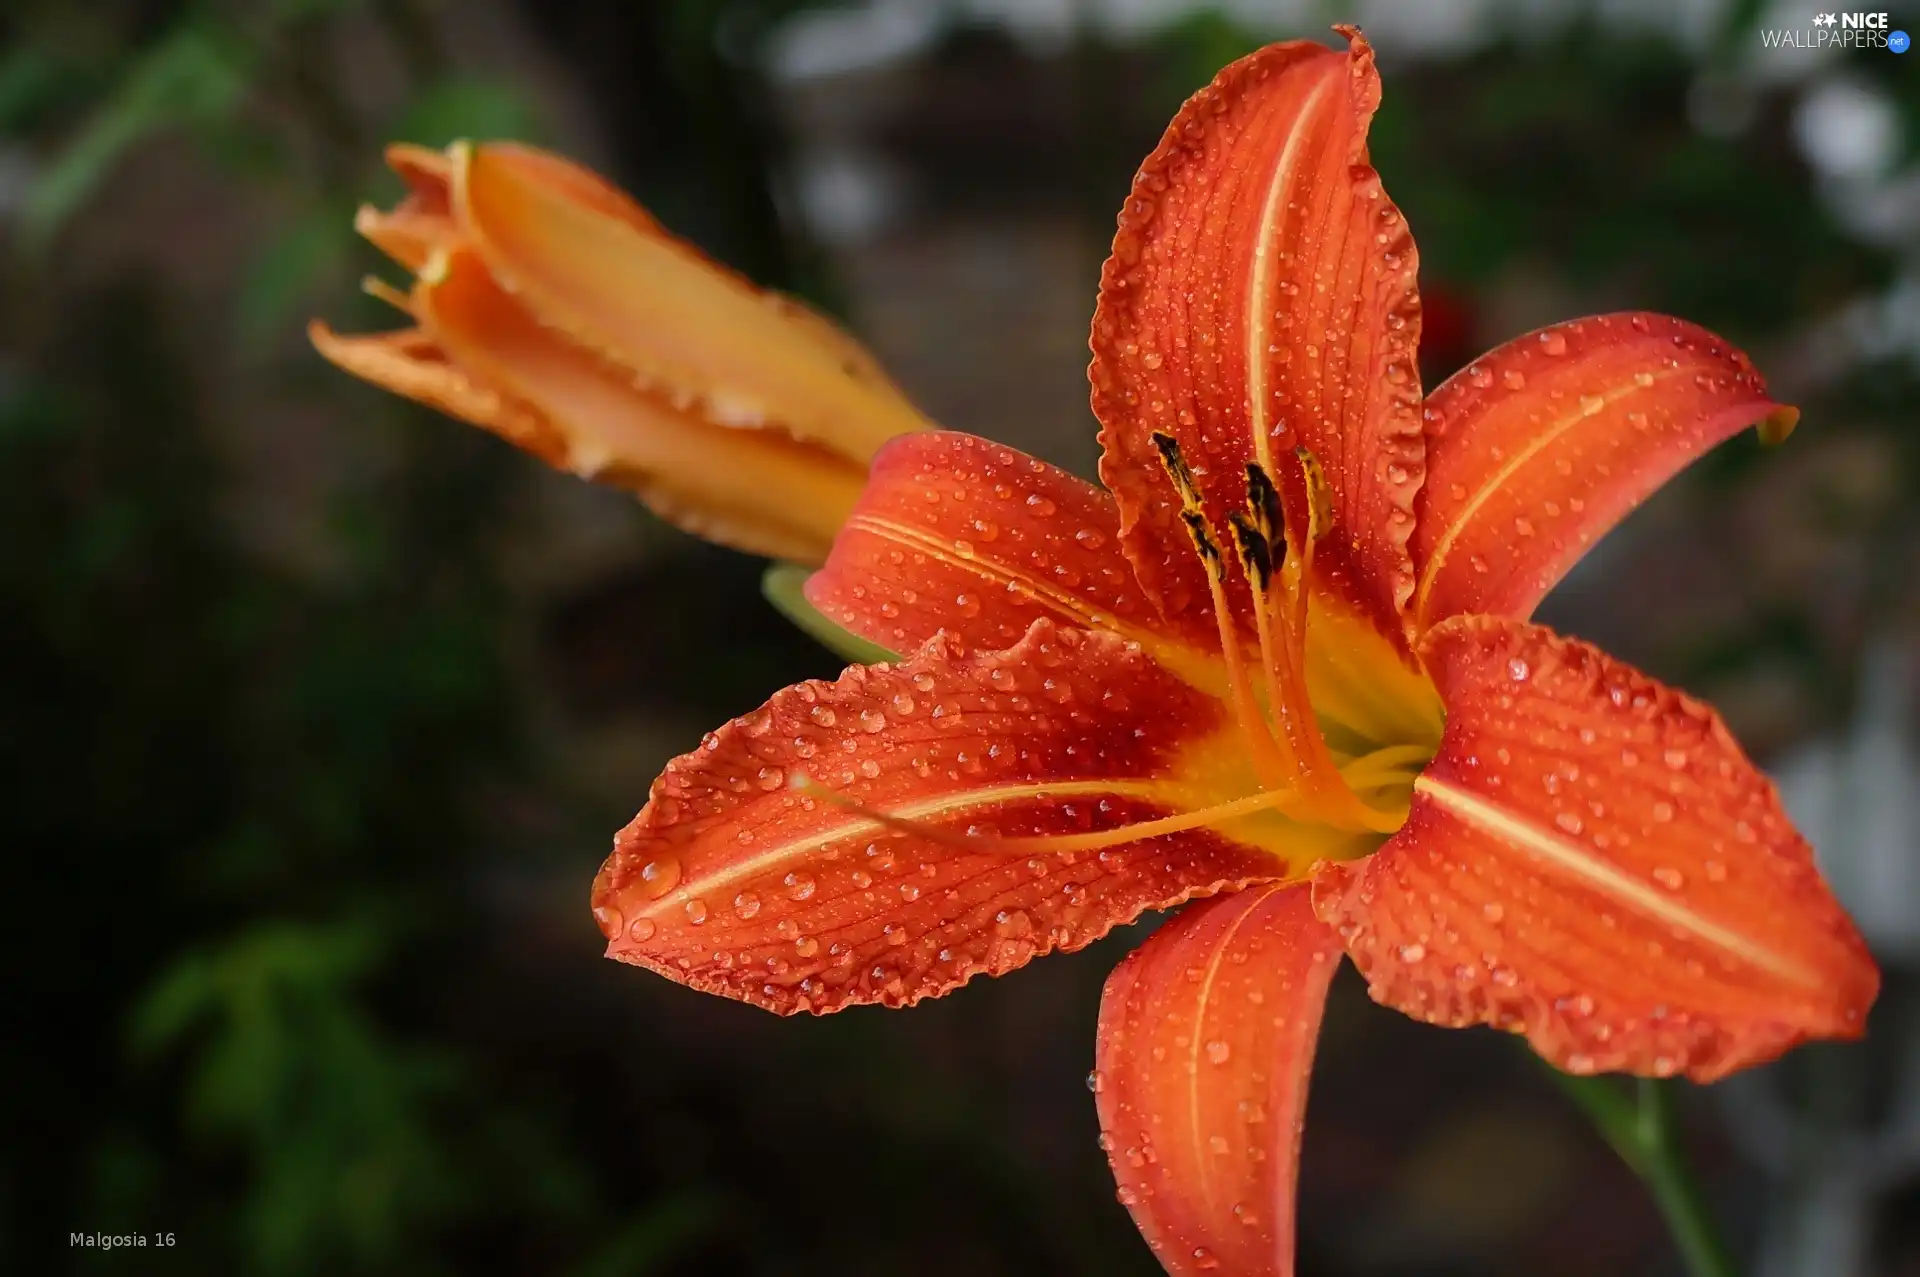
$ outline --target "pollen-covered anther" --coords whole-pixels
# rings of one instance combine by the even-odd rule
[[[1301,467],[1306,489],[1309,519],[1307,537],[1309,541],[1316,541],[1326,534],[1331,524],[1331,502],[1329,486],[1323,469],[1314,453],[1303,444],[1295,448],[1295,455]]]
[[[1175,438],[1163,432],[1156,431],[1151,434],[1150,438],[1159,455],[1163,467],[1168,474],[1181,498],[1184,510],[1200,511],[1201,501],[1194,475],[1185,460],[1181,447]]]
[[[1284,559],[1285,551],[1284,516],[1279,494],[1271,478],[1260,464],[1249,462],[1246,467],[1248,516],[1269,545],[1276,566]]]
[[[1210,575],[1218,579],[1224,575],[1224,561],[1221,549],[1215,540],[1205,515],[1195,509],[1181,512],[1181,518],[1186,527],[1196,552],[1207,566]]]
[[[1270,585],[1274,568],[1274,554],[1271,544],[1249,515],[1235,511],[1229,517],[1241,563],[1248,580],[1263,597]]]

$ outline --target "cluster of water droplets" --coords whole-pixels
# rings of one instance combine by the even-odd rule
[[[1468,593],[1485,607],[1543,595],[1592,543],[1659,483],[1745,422],[1727,410],[1764,401],[1764,387],[1745,356],[1705,331],[1682,321],[1648,314],[1620,314],[1570,321],[1517,340],[1472,363],[1429,398],[1423,412],[1429,437],[1443,437],[1461,421],[1472,420],[1485,445],[1435,451],[1431,489],[1455,515],[1478,503],[1474,526],[1452,531],[1452,519],[1436,518],[1422,530],[1423,554],[1433,554],[1437,538],[1451,534],[1456,543],[1446,549],[1481,582]]]
[[[852,669],[836,683],[802,684],[709,737],[700,750],[669,765],[648,807],[622,835],[595,888],[596,911],[614,956],[637,961],[694,985],[785,1010],[823,1010],[855,1000],[904,1004],[945,991],[977,972],[1000,973],[1052,948],[1079,948],[1140,911],[1261,873],[1258,852],[1164,838],[1082,852],[1041,850],[1028,857],[958,846],[883,826],[826,798],[820,790],[912,818],[915,807],[952,795],[962,801],[939,823],[955,834],[995,839],[1093,831],[1153,818],[1159,808],[1084,787],[1100,778],[1154,776],[1162,735],[1144,730],[1150,715],[1202,707],[1137,703],[1128,674],[1144,672],[1146,658],[1125,639],[1040,624],[1010,652],[964,652],[953,642],[941,662]],[[969,811],[964,795],[1012,787],[1019,795]],[[1045,781],[1066,781],[1069,793],[1049,794]]]
[[[1413,827],[1429,831],[1428,853],[1354,865],[1338,929],[1382,999],[1423,1020],[1454,1026],[1482,1023],[1526,1033],[1543,1052],[1573,1073],[1628,1067],[1660,1074],[1712,1072],[1736,1050],[1753,1050],[1754,1034],[1781,1033],[1778,1023],[1742,1026],[1696,1012],[1756,987],[1794,994],[1745,950],[1718,937],[1754,928],[1756,899],[1799,908],[1815,876],[1810,853],[1787,821],[1770,786],[1748,764],[1709,709],[1582,644],[1485,621],[1472,641],[1476,659],[1451,664],[1449,740],[1418,803]],[[1476,802],[1533,831],[1520,839],[1485,829]]]
[[[810,585],[810,596],[823,613],[853,631],[899,650],[910,650],[939,629],[962,633],[982,647],[1011,647],[1038,616],[1102,629],[1143,616],[1150,611],[1117,547],[1117,523],[1110,503],[1097,487],[1010,448],[968,436],[944,435],[902,443],[873,478],[867,499],[843,535],[828,570]]]

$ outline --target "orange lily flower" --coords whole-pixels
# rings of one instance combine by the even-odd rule
[[[366,287],[412,316],[415,327],[369,336],[340,336],[316,320],[309,333],[318,351],[348,372],[491,430],[558,467],[627,486],[663,517],[699,535],[755,553],[817,565],[853,507],[875,450],[890,437],[929,426],[862,347],[834,325],[790,298],[760,290],[671,236],[637,203],[596,175],[559,157],[512,143],[456,144],[443,153],[405,144],[389,147],[388,161],[411,191],[391,213],[363,207],[356,229],[418,277],[405,294],[376,280]]]
[[[1694,325],[1652,314],[1617,314],[1559,324],[1501,346],[1422,399],[1415,359],[1420,323],[1414,242],[1366,155],[1380,83],[1365,39],[1343,27],[1350,47],[1278,43],[1231,65],[1182,109],[1136,179],[1103,274],[1090,344],[1104,490],[1006,447],[957,433],[916,434],[887,446],[809,597],[829,618],[908,657],[789,688],[670,764],[596,879],[592,903],[614,958],[781,1013],[914,1003],[1056,949],[1078,949],[1145,911],[1194,902],[1123,961],[1105,986],[1092,1087],[1120,1195],[1169,1272],[1291,1273],[1295,1174],[1310,1060],[1329,980],[1345,952],[1381,1002],[1440,1026],[1492,1025],[1519,1034],[1561,1070],[1715,1079],[1809,1039],[1859,1036],[1879,973],[1775,795],[1711,709],[1584,644],[1528,622],[1532,608],[1594,539],[1694,456],[1752,424],[1782,434],[1794,423],[1741,353]]]

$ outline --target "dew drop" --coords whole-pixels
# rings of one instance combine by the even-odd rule
[[[1209,1060],[1217,1066],[1226,1063],[1231,1054],[1231,1045],[1224,1040],[1217,1039],[1208,1042],[1205,1049]]]
[[[688,899],[684,907],[685,914],[689,922],[694,925],[701,925],[707,920],[709,912],[708,907],[703,900],[698,898]]]
[[[733,907],[737,915],[744,920],[753,918],[760,911],[761,902],[758,896],[752,892],[741,892],[733,898]]]
[[[654,921],[650,918],[642,916],[635,919],[628,929],[628,934],[632,940],[643,943],[651,939],[656,933],[657,927]]]
[[[668,893],[680,880],[682,872],[679,860],[671,856],[663,856],[645,863],[640,874],[645,894],[651,899],[658,899]]]
[[[1567,348],[1567,344],[1563,335],[1559,331],[1549,330],[1540,335],[1540,344],[1543,351],[1550,356],[1556,356],[1565,355]]]

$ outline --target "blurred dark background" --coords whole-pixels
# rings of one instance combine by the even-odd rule
[[[381,262],[349,233],[354,203],[398,194],[377,160],[384,139],[522,136],[592,162],[721,259],[845,315],[934,417],[1091,472],[1084,343],[1098,268],[1126,182],[1181,98],[1254,44],[1356,17],[1370,28],[1388,84],[1372,151],[1422,248],[1429,378],[1538,323],[1629,305],[1678,312],[1743,344],[1805,419],[1783,451],[1735,441],[1637,513],[1551,600],[1544,616],[1716,701],[1786,790],[1888,971],[1871,1035],[1682,1099],[1689,1143],[1748,1272],[1769,1277],[1920,1273],[1920,834],[1914,675],[1920,635],[1920,54],[1767,48],[1765,30],[1810,31],[1811,10],[1746,3],[1183,3],[1178,0],[642,0],[10,0],[0,12],[0,709],[0,1270],[25,1273],[735,1275],[1149,1274],[1157,1270],[1113,1194],[1085,1087],[1099,984],[1140,930],[913,1010],[782,1021],[601,960],[587,884],[661,763],[783,684],[836,667],[759,600],[757,564],[672,533],[623,496],[552,473],[490,438],[349,381],[306,348],[307,314],[358,330],[391,322],[352,285]],[[1677,1272],[1660,1224],[1637,1184],[1523,1052],[1487,1033],[1436,1033],[1377,1009],[1343,978],[1318,1060],[1302,1188],[1302,1276]],[[175,1234],[174,1248],[104,1254],[69,1247],[69,1232]]]

